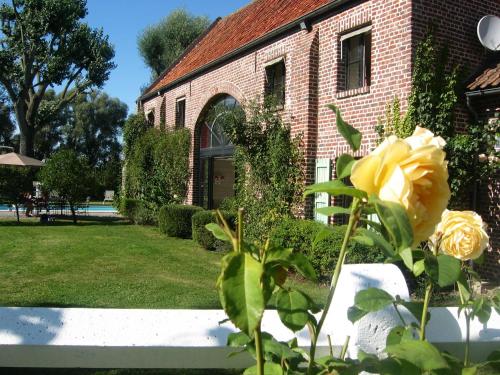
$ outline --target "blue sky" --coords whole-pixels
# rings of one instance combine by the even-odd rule
[[[225,16],[244,6],[251,0],[210,1],[202,0],[144,0],[140,1],[126,0],[87,0],[88,13],[87,22],[93,27],[102,27],[115,47],[115,62],[118,66],[111,74],[109,81],[105,85],[103,90],[113,97],[117,97],[128,105],[130,114],[135,111],[135,101],[139,95],[139,88],[149,81],[150,73],[139,54],[137,47],[137,38],[140,32],[150,25],[158,22],[173,10],[180,7],[184,8],[196,15],[206,15],[212,20],[219,16]]]

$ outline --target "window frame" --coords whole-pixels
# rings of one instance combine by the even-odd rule
[[[175,110],[175,128],[178,129],[185,128],[186,124],[186,98],[185,96],[176,99]],[[182,104],[182,112],[181,114],[180,108],[181,102]]]
[[[281,58],[274,60],[265,65],[265,79],[264,96],[267,97],[272,96],[276,98],[278,108],[283,108],[285,104],[286,100],[286,81],[287,75],[286,62],[284,58]],[[279,80],[275,79],[278,77],[277,72],[280,70],[281,72],[281,79]],[[280,81],[278,85],[275,82]],[[277,69],[278,65],[281,69]]]
[[[371,86],[371,77],[372,41],[372,26],[368,25],[347,33],[340,37],[341,62],[344,73],[343,91],[357,90]],[[353,61],[350,57],[352,47],[351,43],[358,38],[355,48],[361,48],[362,51],[359,57]],[[359,64],[358,72],[357,85],[351,85],[351,74],[353,74],[351,66],[355,64]]]

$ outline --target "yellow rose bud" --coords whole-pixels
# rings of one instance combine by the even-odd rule
[[[476,213],[472,211],[450,211],[446,210],[442,215],[442,219],[436,228],[435,234],[431,238],[431,242],[435,247],[439,241],[439,250],[446,254],[459,259],[463,261],[476,259],[480,257],[488,245],[489,238],[485,230],[485,225],[481,217]]]
[[[447,162],[445,160],[445,153],[442,149],[446,143],[439,137],[434,137],[433,133],[425,129],[417,127],[414,134],[405,140],[392,136],[387,139],[369,155],[355,163],[352,170],[351,181],[356,188],[365,191],[369,194],[375,194],[382,200],[389,201],[401,204],[406,210],[413,228],[414,236],[414,245],[426,240],[433,234],[435,226],[439,223],[442,213],[446,209],[451,193],[447,182],[448,178]]]

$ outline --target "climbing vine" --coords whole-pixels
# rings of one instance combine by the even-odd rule
[[[290,127],[283,122],[281,115],[272,99],[266,99],[263,103],[253,102],[249,104],[244,108],[237,108],[224,114],[224,131],[235,146],[235,166],[237,171],[236,194],[236,204],[240,207],[245,207],[246,213],[246,220],[253,224],[246,227],[247,235],[254,240],[261,240],[280,219],[291,215],[298,210],[302,202],[302,194],[304,189],[303,158],[299,148],[301,136],[292,137]]]
[[[480,155],[494,155],[495,133],[499,127],[479,122],[474,122],[467,125],[465,129],[458,129],[455,119],[455,111],[457,107],[460,89],[460,84],[463,74],[460,66],[451,64],[447,47],[438,48],[432,28],[417,48],[412,81],[412,88],[408,103],[408,109],[405,115],[401,114],[400,103],[398,97],[387,105],[385,119],[379,119],[376,129],[380,141],[389,135],[393,134],[403,138],[412,134],[416,126],[423,127],[444,138],[447,143],[446,150],[449,162],[448,170],[450,175],[449,182],[452,193],[452,205],[463,205],[464,199],[473,189],[475,184],[489,177],[494,167],[493,163],[481,162]]]

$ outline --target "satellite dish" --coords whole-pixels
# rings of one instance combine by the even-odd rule
[[[492,15],[487,15],[480,20],[477,27],[478,35],[480,41],[483,46],[488,49],[494,51],[500,51],[500,18]]]

